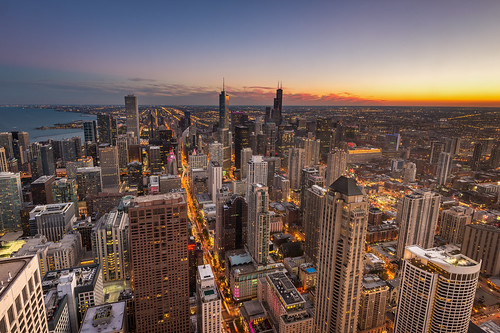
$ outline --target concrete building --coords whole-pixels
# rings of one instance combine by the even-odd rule
[[[117,137],[117,126],[116,119],[112,115],[108,114],[98,114],[97,117],[98,136],[100,144],[104,144],[115,145]]]
[[[95,262],[100,264],[105,282],[109,281],[124,280],[130,277],[129,260],[129,241],[128,237],[129,225],[128,214],[122,211],[113,211],[102,216],[96,224],[92,231],[92,249]]]
[[[417,190],[412,193],[404,196],[398,203],[396,221],[399,226],[399,231],[397,247],[397,257],[402,259],[405,247],[411,245],[418,245],[424,248],[429,248],[433,246],[435,233],[438,219],[441,200],[441,196],[435,192],[423,190]]]
[[[60,297],[67,296],[69,319],[71,326],[71,332],[77,332],[88,308],[96,305],[100,305],[104,303],[104,295],[103,288],[102,273],[99,265],[88,265],[67,269],[52,271],[45,274],[42,281],[42,287],[45,294],[52,290],[56,292]]]
[[[247,193],[248,193],[252,184],[261,184],[267,186],[268,184],[268,163],[264,161],[263,157],[259,155],[254,155],[251,160],[247,164]]]
[[[367,275],[363,277],[360,305],[359,320],[358,324],[359,328],[358,333],[382,333],[386,332],[385,316],[388,296],[389,294],[389,288],[385,282],[376,275]]]
[[[314,185],[306,190],[302,206],[303,216],[303,225],[305,238],[304,251],[307,258],[316,266],[318,263],[319,244],[322,224],[322,217],[327,189],[316,185]]]
[[[59,296],[56,290],[50,290],[44,294],[44,300],[49,333],[72,333],[70,319],[69,315],[68,296],[66,295]]]
[[[101,192],[101,167],[84,167],[82,168],[78,168],[76,173],[77,187],[77,192],[79,200],[82,201],[89,195],[96,195]]]
[[[346,333],[357,332],[358,324],[364,256],[364,247],[366,236],[368,213],[368,203],[366,197],[353,179],[341,176],[329,187],[326,197],[322,223],[318,261],[318,276],[315,323],[317,332],[329,332]]]
[[[201,168],[203,169],[207,169],[208,161],[208,156],[204,154],[199,154],[195,152],[194,153],[189,155],[188,158],[189,169],[197,169]]]
[[[259,298],[269,310],[271,320],[280,333],[290,333],[295,332],[312,333],[314,330],[313,315],[309,310],[306,310],[306,302],[285,274],[281,272],[276,272],[263,277],[258,280],[260,293]]]
[[[163,174],[159,176],[160,186],[160,193],[167,193],[171,191],[172,190],[178,189],[182,187],[181,182],[181,177],[177,175],[167,175]]]
[[[222,165],[217,162],[211,161],[209,162],[208,171],[208,178],[209,194],[214,204],[216,203],[217,199],[216,197],[218,192],[222,187],[222,178],[223,174]]]
[[[163,165],[161,157],[161,150],[160,146],[149,146],[148,149],[148,153],[149,169],[151,173],[161,173],[162,171],[162,165]]]
[[[33,204],[37,205],[41,205],[50,204],[54,203],[54,200],[52,192],[52,186],[56,179],[55,176],[49,176],[43,175],[45,176],[41,176],[31,183],[30,187],[32,195],[32,200]]]
[[[1,283],[0,292],[0,332],[48,332],[48,327],[43,298],[41,290],[41,280],[38,262],[35,257],[21,257],[0,260],[0,279]]]
[[[0,172],[0,227],[2,231],[11,230],[21,230],[21,217],[20,212],[22,207],[23,199],[21,187],[20,173]]]
[[[223,147],[222,143],[216,141],[208,145],[209,157],[209,161],[212,162],[218,162],[221,166],[223,163]]]
[[[248,162],[252,159],[253,153],[251,148],[247,147],[241,150],[241,165],[240,178],[242,179],[246,179],[247,177],[247,170]]]
[[[439,232],[440,236],[450,243],[455,244],[461,244],[463,240],[463,236],[465,231],[465,226],[471,223],[474,210],[471,208],[463,206],[455,206],[451,208],[443,211],[442,210],[439,226]]]
[[[416,246],[409,246],[405,249],[401,283],[401,288],[395,321],[394,333],[435,333],[439,332],[456,333],[467,333],[471,314],[474,301],[481,264],[459,253],[457,247],[445,247],[426,249]]]
[[[132,286],[135,299],[135,314],[138,333],[143,332],[189,332],[189,276],[188,253],[188,229],[186,197],[181,193],[170,193],[151,196],[136,197],[131,203],[128,210],[129,216],[132,282]]]
[[[305,159],[305,150],[301,148],[290,148],[288,155],[288,167],[287,171],[288,177],[290,181],[290,189],[300,189],[301,181],[301,172],[306,162]]]
[[[119,135],[117,139],[118,159],[120,172],[125,172],[129,163],[128,143],[131,139],[126,135]]]
[[[404,167],[403,172],[403,179],[404,183],[411,183],[415,182],[416,176],[416,164],[412,162],[408,162]]]
[[[40,234],[46,236],[49,241],[57,242],[62,239],[64,235],[72,228],[74,221],[76,223],[75,208],[73,203],[63,203],[61,204],[56,204],[37,206],[30,212],[30,227],[32,235]]]
[[[249,252],[254,260],[259,264],[265,265],[268,261],[269,251],[269,241],[270,237],[269,226],[269,196],[267,186],[260,184],[251,184],[248,199],[248,220],[247,245]]]
[[[326,177],[326,186],[329,186],[338,179],[338,178],[346,173],[347,165],[347,151],[340,149],[335,149],[328,153],[327,158],[328,158],[327,162]]]
[[[439,155],[435,178],[436,178],[439,185],[443,185],[446,184],[448,177],[450,173],[451,162],[453,157],[452,156],[449,152],[441,152]]]
[[[127,132],[133,132],[135,137],[138,141],[140,138],[140,131],[139,118],[138,103],[137,96],[133,95],[125,95],[126,118]]]
[[[117,302],[88,308],[79,333],[92,333],[96,332],[103,333],[124,333],[128,332],[127,325],[127,321],[126,302],[124,301]]]
[[[199,333],[220,333],[222,329],[221,298],[218,291],[213,272],[210,265],[203,265],[198,266],[197,277],[197,292],[198,308],[197,312],[198,316],[197,324]]]
[[[93,157],[90,156],[86,157],[80,158],[75,161],[71,161],[66,163],[66,170],[67,178],[69,178],[76,179],[77,171],[78,168],[90,167],[94,167],[94,162]]]
[[[120,185],[119,158],[118,160],[118,147],[114,146],[104,145],[99,145],[99,159],[101,171],[101,191],[115,193],[119,191]]]
[[[8,168],[6,151],[4,147],[0,146],[0,172],[8,172]]]
[[[463,240],[461,246],[461,250],[464,255],[478,262],[482,260],[481,273],[490,276],[496,276],[500,275],[500,257],[499,253],[500,243],[500,229],[495,226],[480,223],[478,224],[470,224],[465,226]]]

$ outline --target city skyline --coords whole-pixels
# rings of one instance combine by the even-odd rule
[[[346,3],[324,2],[304,3],[295,1],[258,4],[223,3],[216,7],[201,3],[192,8],[179,4],[153,2],[150,6],[132,6],[125,1],[116,6],[111,3],[97,5],[58,3],[40,5],[31,0],[22,7],[11,2],[2,5],[0,28],[9,31],[0,60],[0,103],[8,104],[122,104],[123,95],[135,93],[143,104],[188,105],[217,105],[216,93],[220,92],[224,76],[231,105],[268,105],[280,80],[285,91],[284,105],[379,105],[500,106],[500,73],[496,57],[500,47],[492,42],[499,31],[500,3],[486,0],[481,5],[458,0],[451,6],[445,3],[401,3],[393,1]]]

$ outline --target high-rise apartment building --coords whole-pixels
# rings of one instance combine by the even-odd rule
[[[14,157],[13,152],[13,142],[12,133],[7,132],[3,132],[1,133],[0,134],[0,146],[5,148],[7,158],[11,158]]]
[[[389,294],[389,288],[384,280],[380,279],[377,275],[367,275],[363,277],[361,294],[359,318],[358,322],[359,328],[358,333],[382,333],[386,332],[385,317],[387,301]]]
[[[117,126],[116,119],[112,115],[108,114],[100,114],[97,116],[97,120],[99,139],[99,143],[102,144],[116,145],[117,133]]]
[[[452,157],[451,153],[447,152],[441,152],[439,155],[437,168],[436,173],[436,178],[439,185],[443,185],[446,184],[448,177],[450,173],[450,169],[451,165]]]
[[[303,138],[300,143],[300,147],[304,149],[305,153],[305,167],[308,167],[313,166],[319,164],[320,148],[320,143],[321,143],[319,139],[314,140],[311,136],[307,138]]]
[[[119,164],[120,171],[126,171],[129,160],[128,143],[130,140],[128,136],[126,135],[119,135],[117,139],[118,156]]]
[[[227,194],[221,193],[217,195],[218,200],[215,242],[215,247],[220,261],[225,260],[225,252],[238,249],[244,249],[247,239],[248,206],[245,197]]]
[[[200,168],[207,169],[208,161],[208,156],[204,154],[199,154],[195,152],[194,153],[189,155],[188,158],[189,169],[196,169]]]
[[[259,183],[268,186],[268,163],[264,161],[263,157],[259,155],[254,155],[251,160],[247,164],[247,189],[250,189],[250,185]]]
[[[162,171],[162,167],[161,150],[159,146],[149,146],[148,153],[149,164],[149,168],[151,173],[159,173]]]
[[[353,179],[342,176],[329,186],[326,198],[322,223],[318,261],[318,270],[317,295],[315,315],[315,324],[317,332],[329,332],[344,333],[357,332],[359,313],[362,276],[364,265],[364,247],[366,236],[368,213],[368,202],[366,197]]]
[[[212,160],[209,164],[208,171],[208,180],[209,194],[212,199],[212,202],[215,204],[217,200],[216,196],[220,188],[222,188],[222,176],[223,174],[222,169],[222,165],[221,165],[217,162],[212,162]]]
[[[103,276],[105,282],[110,281],[124,280],[130,276],[129,263],[129,241],[128,237],[129,225],[128,214],[122,211],[113,211],[102,216],[96,224],[92,231],[92,249],[95,262],[101,264]]]
[[[471,208],[463,206],[454,206],[449,209],[442,211],[439,226],[439,232],[440,236],[450,243],[455,244],[461,244],[465,230],[465,226],[471,223],[474,210]]]
[[[398,203],[396,221],[399,226],[399,230],[396,257],[402,259],[405,247],[411,245],[417,245],[426,248],[432,248],[434,241],[434,237],[436,230],[441,200],[441,196],[434,192],[426,190],[417,190],[412,193],[404,196]]]
[[[432,142],[431,143],[431,147],[429,163],[434,165],[438,163],[440,153],[444,151],[445,145],[443,142],[438,141],[434,141]]]
[[[301,204],[303,212],[303,223],[305,238],[304,252],[309,261],[311,261],[316,268],[318,263],[319,242],[321,233],[322,221],[323,221],[322,217],[327,189],[316,185],[314,185],[307,189],[304,196],[304,202]]]
[[[320,140],[320,160],[324,163],[326,163],[328,159],[328,154],[331,150],[332,136],[333,133],[332,128],[332,118],[316,118],[316,138]]]
[[[86,122],[83,123],[84,137],[84,141],[87,142],[91,142],[96,143],[97,141],[97,127],[96,122],[97,121],[94,120]]]
[[[126,121],[127,128],[127,132],[133,132],[135,137],[138,140],[140,137],[139,115],[138,108],[138,101],[136,95],[125,95],[126,116],[127,122]]]
[[[474,146],[473,154],[471,160],[470,165],[471,163],[471,169],[476,171],[480,169],[482,153],[483,153],[483,143],[481,142],[477,142]]]
[[[250,254],[257,264],[265,265],[268,261],[270,232],[269,229],[270,216],[268,211],[269,201],[268,187],[263,184],[250,184],[247,198],[248,202],[248,221],[247,242],[247,246]]]
[[[406,163],[403,170],[403,179],[404,183],[411,183],[415,182],[416,176],[416,164],[412,162]]]
[[[23,199],[21,186],[20,173],[0,172],[0,228],[3,230],[19,230],[21,227],[21,217],[20,213],[22,206]]]
[[[241,169],[241,155],[242,149],[250,147],[250,143],[249,134],[250,134],[248,126],[235,126],[235,130],[233,134],[234,142],[234,160],[236,169]]]
[[[52,194],[54,203],[60,203],[73,202],[76,210],[78,207],[78,199],[76,179],[60,178],[56,179],[52,185]]]
[[[44,145],[40,147],[40,151],[42,164],[43,174],[46,175],[55,175],[55,167],[54,154],[54,150],[52,146],[48,145]]]
[[[247,177],[247,165],[248,163],[251,159],[253,154],[252,149],[247,147],[248,148],[243,148],[241,151],[241,163],[240,178],[242,179],[246,179]]]
[[[339,149],[335,149],[327,154],[327,158],[326,181],[326,186],[329,186],[338,179],[338,178],[346,173],[346,169],[347,153],[345,150]]]
[[[116,146],[104,145],[100,145],[99,150],[99,157],[101,172],[101,191],[106,192],[114,193],[119,191],[120,185],[120,177],[119,166],[118,149]]]
[[[300,189],[301,181],[301,172],[304,167],[305,161],[305,150],[302,148],[290,148],[288,156],[288,177],[290,181],[290,189]]]
[[[21,257],[0,260],[0,279],[2,283],[0,290],[0,332],[37,332],[48,333],[48,327],[44,304],[44,298],[42,292],[41,279],[38,261],[36,257]]]
[[[137,332],[173,332],[186,333],[190,331],[189,312],[189,276],[188,253],[188,227],[186,198],[181,192],[134,198],[129,207],[129,217],[132,281],[132,287],[135,299],[135,312]]]
[[[482,262],[481,269],[481,273],[492,276],[496,276],[500,275],[500,257],[499,253],[500,245],[500,228],[495,226],[479,223],[477,224],[470,224],[465,226],[464,231],[463,240],[461,246],[462,253],[468,257],[478,262]]]
[[[199,265],[197,272],[197,281],[198,317],[197,324],[199,333],[220,333],[222,329],[221,298],[215,280],[214,275],[210,266],[211,265]]]
[[[405,249],[401,280],[401,287],[396,315],[394,333],[436,333],[441,332],[466,333],[468,330],[481,264],[461,254],[455,254],[457,249],[438,248],[424,249],[418,246],[409,246]]]

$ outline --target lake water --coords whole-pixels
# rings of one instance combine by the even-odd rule
[[[71,112],[62,112],[51,109],[30,108],[12,107],[0,107],[0,132],[25,131],[29,133],[30,138],[30,142],[43,141],[50,139],[59,140],[79,136],[84,140],[83,135],[83,129],[53,129],[41,130],[35,128],[43,126],[52,126],[57,123],[69,123],[73,121],[80,120],[88,121],[97,119],[95,115]]]

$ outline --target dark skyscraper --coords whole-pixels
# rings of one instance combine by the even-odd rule
[[[316,134],[316,138],[320,140],[320,160],[324,163],[328,162],[327,161],[328,154],[331,149],[332,133],[332,128],[331,124],[332,122],[330,118],[317,118]]]
[[[84,135],[84,141],[87,142],[97,142],[97,134],[96,121],[92,120],[93,121],[85,122],[83,123]]]
[[[117,133],[117,128],[116,119],[112,115],[104,114],[98,114],[97,118],[99,137],[99,143],[103,144],[105,143],[113,145],[116,145]]]
[[[272,113],[271,115],[272,121],[276,123],[276,125],[280,125],[282,121],[282,99],[283,95],[282,84],[279,84],[278,88],[276,92],[276,96],[274,99],[274,103]]]
[[[226,92],[225,89],[224,80],[223,83],[223,88],[219,96],[219,127],[220,129],[225,128],[229,128],[231,120],[230,117],[231,117],[229,109],[229,96]]]
[[[476,171],[479,170],[480,166],[481,159],[483,148],[483,143],[479,142],[474,145],[473,155],[471,161],[471,169]]]
[[[223,236],[218,239],[219,246],[218,251],[219,260],[224,260],[226,251],[238,249],[242,249],[246,243],[247,235],[247,221],[248,207],[244,197],[234,195],[229,200],[222,204],[223,210],[221,221],[220,230]]]
[[[134,95],[126,95],[125,98],[126,113],[127,123],[127,132],[133,132],[136,140],[140,140],[140,132],[139,121],[138,104],[137,97]]]
[[[237,126],[235,127],[234,138],[234,145],[235,165],[236,169],[240,169],[241,167],[241,150],[250,146],[249,137],[249,128],[246,126]]]

